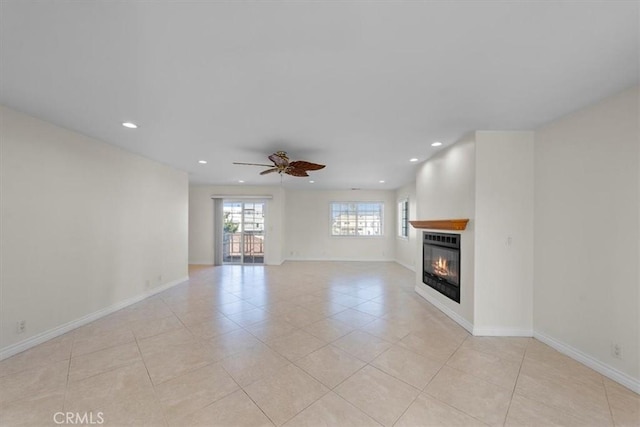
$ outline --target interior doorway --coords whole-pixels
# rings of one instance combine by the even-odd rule
[[[223,220],[222,263],[227,264],[264,264],[265,232],[265,203],[258,201],[238,201],[224,200],[222,208]]]

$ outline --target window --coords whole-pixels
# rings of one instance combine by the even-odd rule
[[[382,224],[384,204],[381,202],[331,202],[331,230],[332,236],[383,236]]]
[[[398,236],[404,238],[408,238],[408,223],[409,217],[408,213],[409,207],[409,203],[408,199],[404,199],[398,203],[398,210],[397,214],[398,222]]]

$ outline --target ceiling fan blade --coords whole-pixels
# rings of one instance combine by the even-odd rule
[[[289,165],[289,160],[285,152],[280,151],[275,153],[268,156],[269,159],[277,166],[284,167],[288,165]]]
[[[240,165],[250,165],[257,166],[268,167],[272,167],[273,165],[262,164],[250,163],[233,162],[233,164]]]
[[[307,171],[323,169],[325,165],[304,161],[298,161],[290,162],[286,152],[282,151],[278,151],[268,156],[268,157],[273,163],[273,165],[260,164],[256,163],[233,162],[233,164],[240,165],[246,165],[266,167],[270,168],[260,172],[260,175],[265,175],[276,172],[280,174],[285,173],[292,176],[299,177],[309,177]]]
[[[305,170],[289,166],[284,172],[292,176],[301,177],[305,177],[309,176]]]
[[[260,175],[265,175],[271,173],[276,172],[280,169],[276,168],[273,168],[260,172]]]
[[[322,169],[326,166],[324,165],[318,164],[305,161],[295,161],[289,163],[289,166],[297,169],[304,170],[317,170]]]

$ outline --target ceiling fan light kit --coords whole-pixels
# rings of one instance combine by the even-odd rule
[[[300,160],[291,162],[290,161],[285,151],[278,151],[268,156],[268,157],[273,163],[273,165],[264,164],[248,163],[234,162],[234,164],[241,165],[246,165],[267,167],[270,168],[260,172],[260,175],[265,175],[276,172],[281,175],[285,174],[297,177],[306,177],[310,175],[306,172],[323,169],[325,165]]]

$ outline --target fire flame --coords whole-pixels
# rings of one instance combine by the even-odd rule
[[[441,257],[437,257],[439,258],[433,262],[433,268],[435,273],[441,276],[449,276],[450,273],[448,267],[447,259]]]

